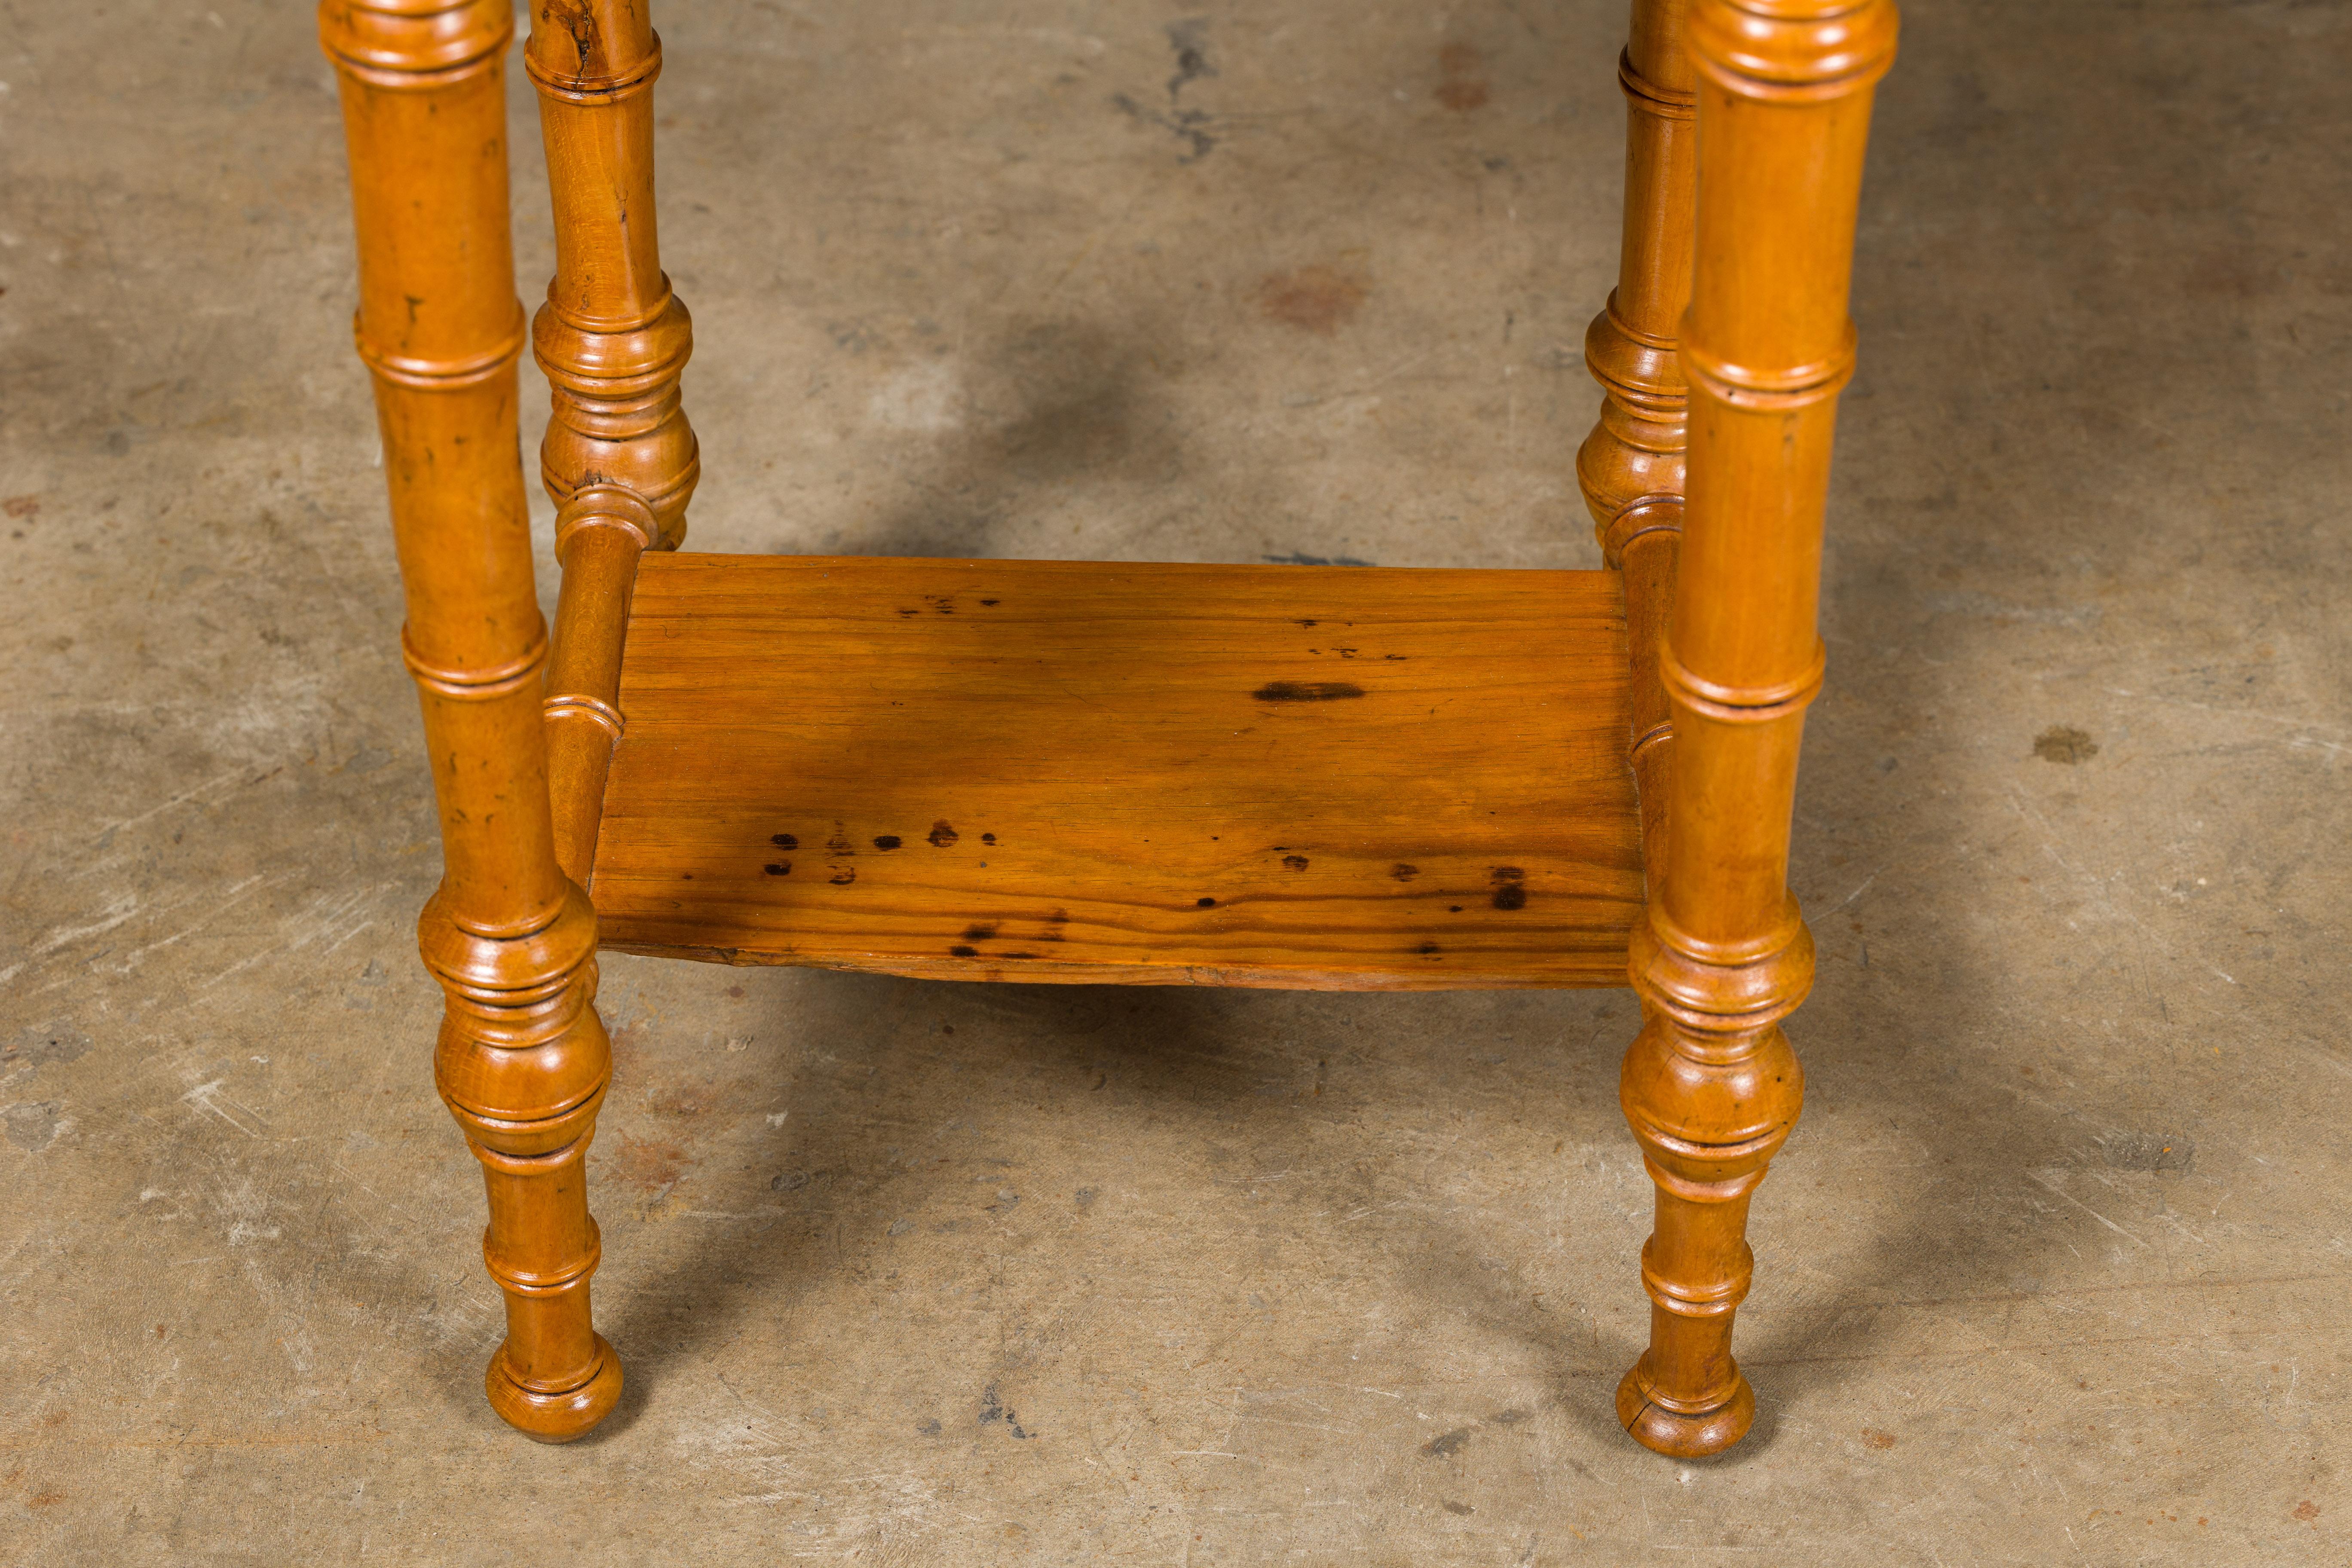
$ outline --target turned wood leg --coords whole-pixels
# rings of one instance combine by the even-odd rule
[[[1658,663],[1676,740],[1663,868],[1631,956],[1646,1024],[1624,1061],[1620,1098],[1657,1187],[1655,1229],[1643,1254],[1643,1279],[1654,1303],[1651,1346],[1619,1388],[1620,1418],[1644,1445],[1671,1455],[1713,1454],[1737,1441],[1753,1420],[1754,1396],[1730,1352],[1733,1317],[1753,1274],[1745,1229],[1750,1198],[1800,1113],[1803,1078],[1780,1025],[1811,987],[1812,942],[1786,886],[1789,834],[1804,710],[1821,685],[1824,656],[1816,624],[1822,529],[1837,395],[1853,367],[1847,286],[1873,85],[1893,58],[1897,19],[1887,0],[1694,0],[1687,32],[1697,75],[1696,265],[1679,353],[1691,400],[1684,532],[1668,636]]]
[[[663,58],[643,0],[538,0],[524,59],[539,96],[555,224],[557,270],[533,327],[535,354],[551,386],[551,416],[541,448],[541,480],[560,509],[558,553],[564,571],[555,668],[551,668],[546,704],[558,850],[566,873],[591,886],[607,770],[625,721],[616,705],[618,675],[638,556],[643,549],[676,550],[685,535],[685,511],[699,475],[698,443],[682,410],[679,380],[693,346],[690,318],[660,268],[654,184],[653,93]]]
[[[523,58],[538,92],[555,224],[557,270],[533,327],[535,353],[552,387],[552,416],[541,449],[542,482],[559,507],[589,487],[614,487],[635,493],[655,514],[660,548],[674,549],[683,539],[684,513],[699,474],[698,445],[680,405],[679,378],[693,347],[690,318],[661,269],[654,186],[653,93],[663,58],[644,0],[537,0]]]
[[[1695,75],[1685,47],[1686,0],[1633,0],[1629,41],[1617,72],[1628,105],[1626,175],[1619,282],[1585,336],[1586,363],[1604,391],[1600,420],[1577,454],[1578,478],[1609,567],[1622,573],[1633,671],[1631,752],[1642,807],[1643,852],[1653,898],[1664,860],[1664,841],[1672,773],[1674,731],[1656,663],[1673,594],[1683,512],[1688,393],[1676,354],[1676,333],[1689,300],[1692,256]]]
[[[654,513],[633,491],[601,486],[581,489],[563,505],[557,521],[556,551],[562,570],[557,636],[549,664],[544,701],[551,801],[558,860],[568,877],[586,887],[593,874],[610,763],[625,727],[617,705],[625,636],[640,558],[646,550],[659,547],[659,531]]]
[[[373,380],[406,613],[403,653],[418,685],[446,857],[444,882],[419,919],[420,948],[447,1002],[435,1061],[437,1087],[484,1166],[489,1213],[484,1256],[507,1298],[509,1335],[487,1370],[488,1394],[500,1415],[534,1436],[561,1441],[583,1435],[613,1406],[622,1384],[618,1360],[591,1326],[588,1283],[598,1258],[597,1229],[586,1208],[583,1160],[609,1077],[610,1046],[594,1012],[596,921],[584,895],[558,868],[551,826],[541,684],[549,642],[536,602],[517,431],[517,372],[525,323],[512,287],[502,61],[514,27],[507,0],[327,0],[319,12],[322,41],[338,71],[349,150],[361,268],[357,343]]]

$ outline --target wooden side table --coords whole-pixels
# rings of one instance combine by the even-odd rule
[[[677,391],[692,328],[658,263],[651,128],[661,52],[640,0],[537,0],[523,64],[539,91],[557,229],[558,270],[529,334],[513,289],[503,87],[509,0],[323,0],[320,29],[341,81],[361,256],[358,349],[372,372],[446,870],[419,924],[424,961],[447,994],[436,1082],[486,1170],[488,1266],[508,1298],[509,1332],[486,1377],[492,1405],[533,1437],[576,1438],[614,1407],[623,1374],[588,1306],[600,1236],[587,1207],[584,1158],[612,1068],[594,999],[598,947],[736,963],[801,963],[953,979],[1381,989],[1634,984],[1645,1021],[1622,1066],[1622,1101],[1657,1189],[1641,1276],[1654,1304],[1651,1346],[1618,1390],[1618,1414],[1638,1441],[1668,1455],[1716,1453],[1748,1430],[1755,1401],[1728,1349],[1734,1311],[1750,1284],[1748,1203],[1799,1114],[1802,1077],[1780,1025],[1809,990],[1813,951],[1784,876],[1802,716],[1823,675],[1816,617],[1821,530],[1837,394],[1854,363],[1847,284],[1872,88],[1894,57],[1896,14],[1888,0],[1637,0],[1619,73],[1631,106],[1622,272],[1586,347],[1606,396],[1576,468],[1605,552],[1601,572],[1445,571],[731,556],[677,552],[700,465]],[[541,478],[557,504],[562,589],[552,638],[537,606],[517,433],[517,363],[527,337],[554,391]]]

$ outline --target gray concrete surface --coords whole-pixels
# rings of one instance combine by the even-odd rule
[[[331,84],[297,0],[0,4],[0,1561],[27,1563],[1276,1563],[2278,1564],[2352,1560],[2344,952],[2348,842],[2352,16],[2342,5],[1912,0],[1904,59],[1884,90],[1856,287],[1864,368],[1845,405],[1824,609],[1832,679],[1810,731],[1793,875],[1822,939],[1819,990],[1792,1028],[1811,1076],[1807,1116],[1759,1200],[1742,1346],[1766,1414],[1734,1456],[1681,1466],[1634,1448],[1608,1411],[1645,1323],[1634,1268],[1649,1194],[1613,1100],[1629,993],[1374,996],[993,987],[610,961],[621,1072],[594,1155],[601,1321],[630,1368],[625,1407],[592,1442],[549,1451],[504,1431],[478,1395],[500,1313],[478,1261],[478,1180],[427,1079],[436,1003],[409,932],[437,866],[364,381],[348,349],[352,262]],[[688,392],[708,460],[693,530],[701,547],[1481,565],[1591,564],[1568,463],[1596,405],[1577,346],[1614,268],[1617,0],[1115,5],[1070,0],[671,0],[662,110],[667,257],[702,327]],[[550,266],[533,123],[518,96],[518,237],[527,296]]]

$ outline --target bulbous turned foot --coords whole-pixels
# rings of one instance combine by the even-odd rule
[[[1746,1377],[1739,1373],[1728,1400],[1711,1409],[1695,1412],[1678,1410],[1660,1402],[1658,1394],[1647,1384],[1643,1364],[1638,1363],[1622,1381],[1615,1400],[1620,1422],[1635,1440],[1654,1452],[1677,1458],[1701,1458],[1724,1452],[1748,1433],[1755,1416],[1755,1395]]]
[[[527,1388],[516,1380],[509,1365],[504,1345],[492,1357],[485,1377],[488,1402],[499,1416],[530,1437],[551,1444],[567,1443],[585,1436],[613,1410],[623,1387],[621,1363],[610,1345],[600,1334],[594,1338],[598,1357],[596,1368],[587,1381],[573,1389],[552,1393]]]

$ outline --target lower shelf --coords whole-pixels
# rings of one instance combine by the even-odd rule
[[[746,556],[681,553],[644,559],[629,624],[619,703],[627,723],[611,768],[592,889],[607,948],[742,963],[799,963],[943,978],[1348,989],[1621,985],[1643,889],[1636,798],[1627,763],[1627,640],[1616,574]]]

